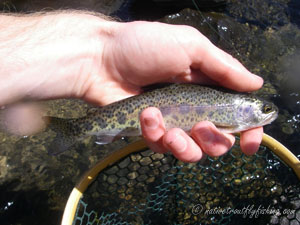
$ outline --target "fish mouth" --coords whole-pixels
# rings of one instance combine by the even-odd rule
[[[277,119],[278,115],[278,111],[275,111],[267,115],[265,119],[262,123],[261,126],[263,126],[267,125],[271,123],[275,120]]]

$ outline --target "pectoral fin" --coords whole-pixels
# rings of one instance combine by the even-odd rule
[[[221,131],[225,133],[232,133],[237,132],[235,131],[239,128],[238,127],[237,125],[232,125],[217,123],[214,122],[214,125]]]
[[[127,128],[121,131],[114,135],[112,134],[106,133],[99,135],[97,135],[96,140],[96,144],[102,145],[112,143],[112,142],[121,138],[126,137],[139,136],[140,134],[140,132],[138,128],[130,127]]]
[[[116,136],[110,135],[101,135],[96,137],[96,141],[95,143],[99,145],[103,145],[108,144],[112,142],[116,139]]]
[[[141,135],[141,133],[139,129],[134,127],[127,127],[127,128],[123,130],[116,135],[119,137],[130,137],[137,136]]]

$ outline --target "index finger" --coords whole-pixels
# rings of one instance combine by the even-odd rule
[[[204,36],[200,32],[196,40],[195,40],[193,48],[188,48],[189,55],[191,60],[191,68],[194,69],[199,70],[209,78],[214,81],[218,84],[227,88],[235,90],[244,92],[253,91],[259,89],[263,84],[263,79],[247,70],[238,60],[234,58],[229,54],[220,49],[214,45]]]

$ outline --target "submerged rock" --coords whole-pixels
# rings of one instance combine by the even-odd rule
[[[279,27],[288,24],[290,21],[290,15],[288,7],[289,0],[262,0],[264,1],[258,0],[229,0],[226,7],[228,14],[237,20],[243,23],[247,23],[256,25],[262,28],[273,27]]]
[[[199,8],[218,7],[226,4],[226,0],[194,0],[196,1],[190,0],[184,0],[186,1],[178,0],[152,0],[158,5],[166,5],[170,6],[170,5],[174,6],[179,6],[185,8],[189,7],[190,8],[195,6],[194,4],[196,3]]]

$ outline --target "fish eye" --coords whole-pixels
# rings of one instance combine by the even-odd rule
[[[263,107],[263,112],[267,114],[272,112],[273,110],[273,109],[272,105],[268,104],[265,104]]]

